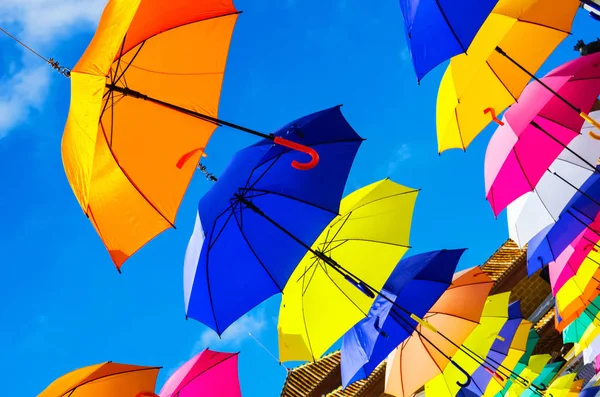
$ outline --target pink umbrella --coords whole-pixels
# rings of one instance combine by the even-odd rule
[[[540,80],[551,90],[545,87],[538,81],[534,81],[528,85],[519,99],[504,115],[504,125],[498,128],[488,145],[485,161],[485,173],[486,195],[496,216],[509,204],[527,192],[533,190],[548,168],[558,156],[580,132],[584,121],[573,108],[577,108],[587,114],[592,108],[600,93],[600,52],[590,55],[578,58],[555,69]],[[585,160],[586,164],[594,170],[594,165]]]
[[[207,349],[202,352],[191,359],[183,365],[167,380],[159,394],[160,397],[241,397],[241,392],[238,374],[238,353],[225,353],[217,352]]]
[[[599,237],[592,230],[586,229],[559,255],[556,261],[549,264],[550,279],[554,297],[565,283],[576,274],[579,268],[592,249],[596,250],[595,245],[592,241],[598,241]]]

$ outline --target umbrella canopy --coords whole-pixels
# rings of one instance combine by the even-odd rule
[[[408,250],[413,211],[418,191],[385,179],[356,190],[343,199],[340,208],[340,213],[324,230],[312,245],[312,251],[307,253],[294,271],[283,291],[278,326],[280,361],[314,361],[324,353],[354,325],[368,314],[376,294],[380,291],[400,259]]]
[[[181,0],[109,0],[95,35],[87,49],[71,73],[72,90],[71,105],[62,143],[63,162],[66,174],[77,199],[108,249],[112,259],[118,267],[141,247],[159,233],[174,226],[177,211],[202,152],[195,152],[191,161],[181,169],[176,166],[180,158],[196,148],[204,148],[216,127],[213,123],[144,99],[154,97],[189,110],[199,110],[216,118],[225,66],[232,34],[238,13],[231,0],[211,0],[196,2]]]
[[[556,223],[550,227],[543,230],[530,241],[527,253],[529,274],[533,273],[547,264],[556,260],[563,251],[587,228],[594,231],[600,236],[600,224],[594,221],[600,212],[600,166],[597,166],[598,172],[592,174],[576,193],[564,209]]]
[[[572,390],[577,373],[572,373],[560,377],[553,381],[548,388],[545,395],[550,395],[553,397],[566,397],[571,395],[570,393]],[[578,396],[578,392],[573,395]]]
[[[207,397],[241,397],[241,391],[238,376],[238,353],[225,353],[213,351],[206,349],[189,360],[179,368],[175,372],[164,384],[159,394],[159,397],[194,397],[198,396]]]
[[[591,302],[600,292],[598,288],[600,285],[600,255],[596,252],[592,251],[579,267],[570,268],[568,260],[563,269],[555,269],[562,270],[561,274],[564,278],[570,276],[555,294],[557,308],[559,315],[563,318],[569,318],[574,314],[588,306]],[[549,265],[550,274],[552,273],[555,262]]]
[[[498,335],[508,320],[508,311],[510,292],[489,296],[487,300],[483,311],[479,323],[463,343],[462,348],[453,355],[452,359],[470,375],[472,375],[483,364],[487,367],[488,363],[483,363],[484,359],[488,354],[494,342],[498,339]],[[428,397],[452,397],[457,395],[461,389],[460,382],[464,381],[464,373],[460,371],[454,366],[447,366],[444,371],[425,384],[425,395]],[[472,379],[467,386],[473,384]]]
[[[600,391],[600,386],[593,386],[595,387],[591,387],[583,389],[578,395],[580,397],[596,397],[597,395]]]
[[[551,165],[576,137],[580,136],[584,120],[565,103],[564,99],[586,114],[591,110],[600,93],[600,52],[588,56],[577,58],[558,67],[538,81],[531,82],[520,96],[519,101],[506,111],[503,126],[499,127],[488,145],[485,161],[486,196],[496,216],[509,204],[524,194],[533,190]],[[594,171],[598,158],[598,151],[593,155],[582,157],[578,150],[586,143],[581,143],[570,152],[576,160],[576,164]],[[560,97],[542,85],[542,83],[553,89]],[[594,140],[587,136],[587,141]]]
[[[564,343],[580,343],[584,337],[589,328],[592,327],[595,322],[599,322],[596,318],[600,312],[600,297],[598,297],[591,302],[590,306],[583,311],[574,321],[564,328],[562,334]]]
[[[461,389],[456,395],[466,397],[472,395],[482,395],[486,393],[489,385],[492,381],[498,383],[497,387],[497,391],[501,390],[506,383],[506,379],[525,353],[527,346],[528,336],[532,326],[531,322],[524,320],[522,315],[519,300],[510,304],[508,308],[508,319],[498,334],[500,336],[493,343],[486,358],[488,364],[487,369],[483,366],[478,367],[472,375],[472,382],[466,387]],[[490,392],[494,387],[490,387]]]
[[[432,379],[443,371],[450,362],[446,356],[453,356],[478,324],[490,291],[493,286],[493,282],[478,266],[464,273],[454,280],[450,287],[423,318],[428,323],[419,325],[416,331],[390,354],[387,360],[385,392],[398,397],[408,397],[428,381]],[[457,346],[448,342],[448,339],[454,342]]]
[[[542,355],[532,356],[526,368],[521,372],[519,376],[523,381],[512,381],[509,386],[505,395],[508,396],[514,396],[529,395],[530,392],[535,394],[536,389],[547,389],[547,383],[551,379],[552,379],[562,364],[561,362],[553,363],[547,365],[551,358],[551,355]]]
[[[499,0],[483,0],[479,1],[467,0],[442,1],[430,0],[399,0],[404,18],[405,31],[413,64],[418,80],[420,80],[437,65],[460,53],[466,53],[469,46],[480,28],[496,4]]]
[[[417,322],[405,313],[393,307],[392,303],[381,296],[376,298],[366,318],[362,320],[343,336],[341,352],[341,363],[342,383],[344,387],[358,380],[366,378],[401,342],[412,334]],[[465,250],[445,250],[429,252],[403,259],[394,270],[381,291],[398,306],[420,318],[428,312],[434,304],[452,283],[452,278],[461,257]]]
[[[524,194],[507,206],[507,219],[510,237],[522,248],[537,234],[545,228],[555,223],[562,211],[577,191],[592,174],[596,168],[589,166],[598,162],[598,155],[600,151],[600,141],[591,138],[587,133],[592,128],[590,124],[586,122],[579,135],[575,137],[550,166],[532,190]],[[498,139],[500,130],[493,135],[488,148],[495,146],[494,141]],[[591,113],[593,117],[600,118],[600,111]]]
[[[585,365],[589,364],[594,363],[595,365],[596,359],[600,354],[600,338],[598,337],[597,337],[593,339],[593,341],[584,349],[583,354],[583,360]]]
[[[580,5],[579,0],[500,0],[479,31],[468,50],[468,55],[458,55],[452,59],[441,81],[437,102],[437,113],[436,120],[439,152],[454,148],[466,149],[472,141],[492,120],[489,113],[494,117],[516,101],[529,81],[531,77],[496,49],[497,48],[509,56],[528,71],[535,73],[560,42],[569,35],[574,17]]]
[[[592,262],[598,262],[596,244],[598,237],[590,230],[586,229],[579,234],[573,241],[559,256],[556,260],[549,265],[549,273],[552,290],[555,296],[562,287],[576,274],[583,263],[588,260]]]
[[[156,379],[161,367],[151,367],[107,362],[81,368],[64,375],[53,382],[36,397],[132,397],[144,395],[153,396],[156,385]]]
[[[338,214],[340,202],[352,163],[362,140],[343,117],[338,106],[300,118],[280,129],[275,135],[312,147],[318,146],[321,159],[320,166],[304,171],[289,167],[290,160],[299,158],[299,153],[274,144],[266,139],[238,152],[228,166],[221,177],[200,201],[196,225],[186,252],[184,268],[184,295],[187,315],[205,324],[220,334],[237,319],[267,298],[281,291],[309,246]]]
[[[564,363],[559,361],[545,365],[538,377],[534,379],[533,384],[541,388],[545,388],[556,375],[560,370]],[[529,388],[524,390],[521,394],[522,397],[536,397],[540,395],[535,390],[535,388]],[[546,395],[550,396],[550,393],[546,391]],[[560,384],[555,385],[559,386]]]
[[[542,355],[533,355],[525,362],[520,361],[515,368],[514,372],[518,374],[519,378],[529,384],[539,386],[533,382],[543,370],[545,365],[551,358],[551,356],[547,354]],[[515,382],[511,379],[506,382],[505,387],[496,394],[496,396],[509,397],[516,397],[520,396],[522,392],[526,390],[522,382]],[[486,396],[491,395],[492,394],[486,394]]]

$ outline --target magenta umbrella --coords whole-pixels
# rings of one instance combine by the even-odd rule
[[[539,81],[534,81],[528,85],[519,99],[504,115],[504,125],[498,128],[488,145],[485,161],[485,174],[486,196],[496,216],[508,205],[524,194],[533,190],[548,168],[559,155],[580,132],[584,122],[580,115],[572,109],[575,107],[587,114],[592,108],[600,93],[600,52],[575,59],[556,68]],[[593,170],[595,166],[584,159],[579,158]]]
[[[556,261],[549,263],[549,274],[554,297],[565,283],[576,274],[582,264],[592,250],[597,250],[593,241],[598,239],[596,233],[586,228],[573,241],[558,257]]]
[[[213,351],[206,349],[188,361],[175,371],[175,372],[165,383],[159,394],[160,397],[241,397],[241,392],[238,374],[238,353],[225,353]]]

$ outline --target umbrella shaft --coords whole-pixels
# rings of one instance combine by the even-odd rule
[[[120,87],[115,84],[106,84],[106,87],[111,91],[119,93],[123,95],[157,104],[178,112],[221,126],[225,126],[239,130],[265,139],[273,140],[275,138],[270,134],[266,134],[232,123],[220,119],[176,105],[154,98],[126,87]]]

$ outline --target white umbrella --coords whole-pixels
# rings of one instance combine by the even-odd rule
[[[557,158],[553,163],[532,192],[527,193],[516,200],[507,207],[507,218],[510,238],[522,248],[536,235],[551,224],[555,223],[562,211],[577,191],[590,176],[593,172],[589,164],[596,164],[600,156],[600,141],[589,136],[589,132],[595,128],[586,122],[581,131],[581,135],[577,136]],[[596,120],[600,120],[600,111],[595,111],[589,115]]]

